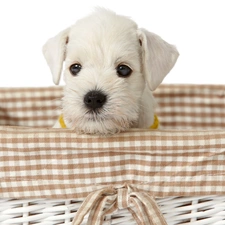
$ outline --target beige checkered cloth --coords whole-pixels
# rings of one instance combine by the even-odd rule
[[[225,195],[225,132],[224,128],[225,122],[225,86],[164,85],[159,88],[155,94],[159,104],[158,114],[164,130],[143,130],[133,129],[127,132],[108,137],[102,137],[82,135],[77,135],[70,130],[46,128],[54,123],[60,109],[61,88],[0,89],[0,124],[13,126],[0,126],[0,198],[72,198],[84,200],[74,219],[73,224],[81,224],[85,215],[89,213],[88,225],[101,224],[105,216],[112,213],[118,209],[128,209],[137,223],[145,225],[152,224],[158,225],[166,223],[155,201],[155,197],[214,195]],[[30,129],[21,126],[32,126]]]

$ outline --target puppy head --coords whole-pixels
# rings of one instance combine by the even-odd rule
[[[142,95],[146,82],[151,90],[154,90],[160,83],[173,66],[178,56],[176,49],[157,36],[145,30],[138,29],[136,24],[131,20],[125,17],[117,15],[112,12],[106,10],[100,9],[88,17],[78,21],[75,25],[63,31],[46,43],[43,49],[44,55],[53,75],[53,79],[56,84],[59,84],[63,61],[65,61],[64,78],[66,84],[64,90],[62,109],[67,126],[80,133],[103,134],[110,134],[126,130],[131,127],[137,127],[139,120],[140,111],[145,109],[141,102]],[[151,108],[149,113],[154,113]]]

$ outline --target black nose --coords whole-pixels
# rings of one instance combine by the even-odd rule
[[[95,91],[91,91],[86,94],[84,98],[84,102],[86,106],[90,109],[91,109],[95,110],[93,109],[101,108],[105,103],[107,98],[105,94],[104,94],[100,91],[93,90]]]

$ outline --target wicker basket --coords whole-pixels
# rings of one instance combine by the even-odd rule
[[[89,224],[93,225],[102,224],[106,225],[159,224],[209,224],[220,225],[225,224],[225,132],[225,86],[216,85],[163,85],[154,93],[159,105],[157,114],[164,130],[143,130],[133,129],[127,132],[108,137],[102,137],[83,135],[77,135],[69,130],[51,128],[59,114],[60,102],[62,87],[38,88],[0,88],[0,220],[0,224],[44,224]]]

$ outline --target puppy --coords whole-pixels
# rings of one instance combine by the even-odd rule
[[[128,18],[105,9],[95,9],[97,10],[87,17],[76,22],[76,24],[64,30],[54,37],[48,40],[43,49],[43,53],[52,73],[54,83],[58,85],[62,71],[64,61],[64,78],[65,82],[64,93],[62,100],[62,114],[54,127],[64,127],[72,129],[78,133],[105,135],[112,134],[126,130],[130,128],[142,128],[157,127],[157,118],[154,114],[155,103],[151,92],[154,91],[173,67],[179,55],[175,47],[162,40],[159,36],[144,29],[139,29],[134,21]]]

